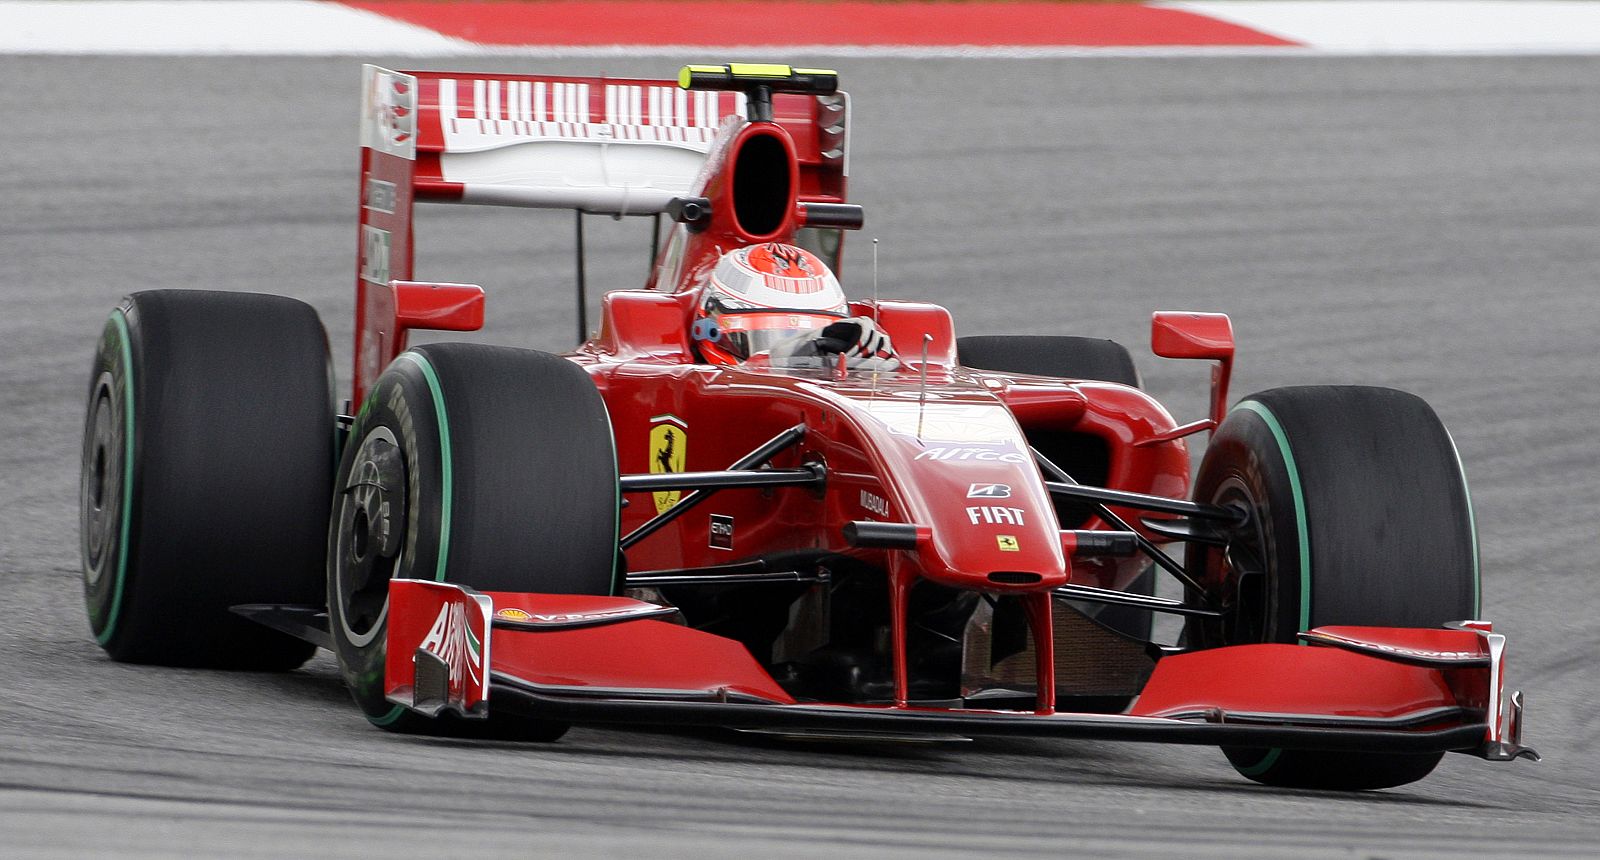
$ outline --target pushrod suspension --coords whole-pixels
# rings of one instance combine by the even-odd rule
[[[690,573],[678,575],[630,574],[626,580],[627,587],[650,587],[694,585],[764,584],[829,582],[829,576],[824,572],[776,571],[763,573],[699,574]]]
[[[1054,495],[1151,511],[1184,515],[1194,519],[1215,520],[1238,525],[1241,521],[1241,512],[1225,507],[1072,483],[1046,481],[1045,485],[1047,490]]]
[[[623,493],[705,489],[709,490],[737,488],[806,485],[816,486],[825,480],[825,471],[818,465],[809,465],[795,469],[769,470],[739,470],[646,474],[622,476],[619,481]]]
[[[1188,616],[1220,617],[1221,613],[1214,610],[1190,606],[1182,602],[1164,598],[1072,584],[1054,588],[1053,597],[1064,600],[1134,607],[1151,611]]]
[[[1132,528],[1128,522],[1116,514],[1103,502],[1096,502],[1095,506],[1100,516],[1120,530],[1133,532],[1140,548],[1158,565],[1187,587],[1202,595],[1206,592],[1195,579],[1189,576],[1182,566],[1147,538]],[[1083,487],[1076,480],[1036,449],[1031,449],[1035,459],[1041,469],[1058,483],[1078,487]]]

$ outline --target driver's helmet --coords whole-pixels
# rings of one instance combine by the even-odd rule
[[[737,249],[723,256],[714,269],[700,297],[691,334],[707,363],[733,365],[796,335],[816,331],[846,316],[848,304],[836,277],[818,257],[802,248],[780,243],[765,243]]]

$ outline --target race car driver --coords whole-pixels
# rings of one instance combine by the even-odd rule
[[[848,304],[836,277],[820,259],[803,248],[779,243],[764,243],[734,250],[721,258],[703,289],[690,335],[704,362],[732,366],[764,353],[774,366],[819,366],[827,359],[841,354],[852,368],[892,370],[899,365],[889,338],[869,317],[848,317]]]

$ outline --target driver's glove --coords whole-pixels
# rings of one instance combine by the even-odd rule
[[[823,328],[815,342],[819,353],[843,353],[851,357],[872,358],[894,358],[895,354],[890,338],[876,324],[870,317],[851,317],[831,324]]]

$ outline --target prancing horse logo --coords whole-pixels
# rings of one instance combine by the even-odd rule
[[[663,435],[664,446],[656,452],[656,461],[659,466],[658,472],[670,472],[675,471],[672,466],[674,459],[674,444],[677,436],[669,428]]]
[[[651,453],[649,467],[651,474],[679,473],[685,471],[687,437],[686,422],[670,413],[652,417],[649,441]],[[663,513],[677,504],[681,496],[681,491],[656,491],[652,495],[657,514]]]

